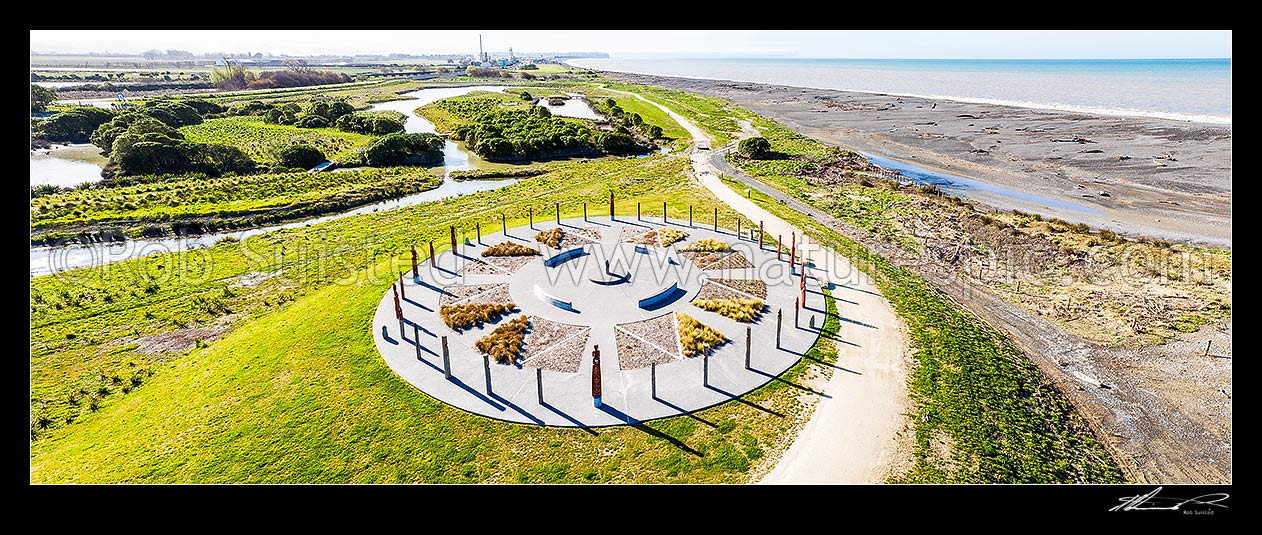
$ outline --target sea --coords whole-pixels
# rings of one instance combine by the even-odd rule
[[[714,79],[909,96],[1107,115],[1152,117],[1198,123],[1231,125],[1231,59],[998,60],[701,58],[649,59],[612,57],[567,60],[572,65],[613,71],[707,79]]]

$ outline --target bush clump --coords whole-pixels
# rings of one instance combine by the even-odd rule
[[[677,314],[678,332],[683,354],[689,357],[706,354],[730,340],[717,330],[681,312]]]
[[[439,311],[445,323],[451,328],[458,331],[496,321],[516,308],[515,303],[481,303],[445,305],[440,307]]]
[[[497,327],[490,333],[475,342],[475,347],[480,351],[494,358],[496,362],[503,364],[514,364],[521,355],[525,334],[529,325],[527,316],[520,316]]]
[[[660,246],[665,247],[684,239],[688,236],[688,233],[680,230],[668,228],[664,228],[657,231]]]
[[[503,242],[489,247],[481,253],[481,256],[486,257],[528,256],[533,255],[540,255],[539,251],[533,248],[511,242]]]
[[[728,298],[724,299],[694,300],[693,305],[704,310],[711,311],[740,322],[751,323],[759,317],[764,307],[763,301],[751,298]]]
[[[559,227],[545,231],[541,231],[535,235],[534,239],[539,242],[543,243],[553,248],[558,247],[563,235],[563,230]]]
[[[681,250],[688,252],[728,252],[733,250],[727,243],[715,239],[703,238]]]

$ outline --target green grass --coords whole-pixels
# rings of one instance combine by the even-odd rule
[[[331,160],[342,160],[351,155],[353,151],[368,144],[375,136],[342,131],[332,128],[320,128],[314,129],[267,123],[260,117],[250,116],[209,119],[200,124],[182,127],[178,130],[190,141],[198,143],[212,143],[236,146],[258,162],[276,162],[274,151],[298,144],[307,144],[319,149]]]
[[[225,106],[239,102],[246,102],[255,100],[272,103],[295,102],[303,102],[313,97],[330,98],[345,98],[357,109],[365,108],[371,103],[399,99],[399,94],[423,88],[424,84],[413,80],[397,79],[386,79],[355,82],[330,86],[322,86],[226,92],[203,95],[196,95],[192,97],[213,101]]]
[[[407,260],[407,244],[445,241],[449,223],[468,233],[476,222],[495,227],[502,211],[513,226],[524,225],[528,207],[541,212],[561,200],[566,217],[581,214],[581,202],[604,203],[611,188],[619,192],[618,213],[631,216],[636,200],[654,205],[666,200],[674,210],[711,210],[716,201],[686,177],[684,159],[655,157],[570,164],[503,189],[273,233],[187,253],[159,255],[32,280],[32,291],[45,303],[57,300],[61,307],[32,307],[32,412],[50,423],[31,443],[31,481],[54,482],[742,482],[805,410],[795,389],[776,381],[744,397],[750,404],[732,402],[696,414],[697,418],[679,417],[628,427],[584,431],[511,424],[474,416],[435,401],[399,379],[378,356],[368,329],[373,310]],[[136,353],[137,338],[219,323],[232,327],[223,337],[186,352],[165,356]],[[110,377],[144,369],[141,385],[124,394]],[[99,398],[97,411],[66,401],[80,387]],[[789,382],[815,368],[808,359],[783,376]],[[253,286],[235,286],[243,274],[274,275]],[[833,353],[827,340],[807,356],[828,360]]]
[[[186,177],[134,185],[69,191],[31,199],[31,222],[33,231],[44,231],[65,227],[123,222],[139,224],[167,223],[193,218],[215,218],[229,226],[267,223],[336,211],[361,204],[397,197],[437,187],[442,180],[423,168],[387,168],[383,169],[362,169],[332,173],[275,173],[214,178]]]
[[[524,106],[530,103],[520,100],[519,91],[514,93],[479,91],[475,91],[464,95],[440,100],[418,108],[414,111],[434,123],[437,131],[441,133],[448,133],[455,125],[473,121],[480,115],[504,107]]]
[[[750,119],[756,116],[750,112],[727,101],[703,96],[688,92],[660,87],[614,83],[610,83],[605,85],[611,89],[638,93],[669,108],[695,123],[714,139],[714,147],[722,146],[735,139],[741,130],[735,119]]]

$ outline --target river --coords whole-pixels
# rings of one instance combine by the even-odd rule
[[[189,250],[210,246],[227,237],[242,239],[282,229],[299,227],[381,210],[386,210],[504,187],[519,182],[514,180],[480,181],[459,181],[445,180],[438,188],[337,213],[277,225],[232,231],[155,239],[138,239],[119,242],[59,247],[34,247],[30,249],[31,277],[45,275],[77,268],[100,265],[149,255]],[[383,102],[372,106],[370,110],[390,110],[402,112],[406,115],[405,132],[435,132],[434,124],[415,114],[413,110],[428,103],[478,90],[499,91],[501,86],[472,86],[468,87],[423,89],[405,94],[415,99]],[[464,150],[461,144],[448,140],[444,149],[444,164],[437,167],[445,175],[451,171],[492,167],[505,164],[488,164],[476,155]]]

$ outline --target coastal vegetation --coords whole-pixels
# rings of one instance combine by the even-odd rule
[[[434,134],[426,133],[394,133],[382,136],[369,143],[364,149],[361,156],[363,163],[370,166],[379,167],[398,165],[427,165],[442,162],[443,156],[444,139]]]
[[[563,235],[563,230],[559,227],[539,232],[533,237],[537,241],[543,243],[553,248],[558,247]]]
[[[740,322],[751,323],[759,317],[764,308],[763,301],[751,298],[722,298],[718,299],[695,299],[692,304],[704,310],[711,311]]]
[[[475,341],[475,347],[479,350],[493,358],[498,364],[514,364],[520,356],[526,332],[529,326],[529,320],[523,314],[496,327],[492,332]]]
[[[684,356],[689,357],[701,356],[708,354],[714,349],[730,341],[723,333],[709,326],[682,312],[676,312],[677,318],[680,346]]]
[[[444,305],[440,307],[439,312],[445,323],[454,330],[459,331],[475,327],[481,328],[484,324],[495,322],[501,317],[510,313],[515,309],[515,303],[458,303],[450,305]]]
[[[321,151],[328,159],[339,160],[347,158],[373,140],[373,136],[343,131],[333,128],[303,128],[278,124],[270,124],[256,116],[239,116],[211,119],[196,125],[183,127],[178,131],[188,140],[199,143],[230,144],[240,149],[257,162],[275,163],[277,151],[291,146],[306,145]]]
[[[540,255],[539,251],[533,248],[518,244],[514,242],[502,242],[486,248],[481,252],[481,256],[486,257],[528,256],[535,255]]]

